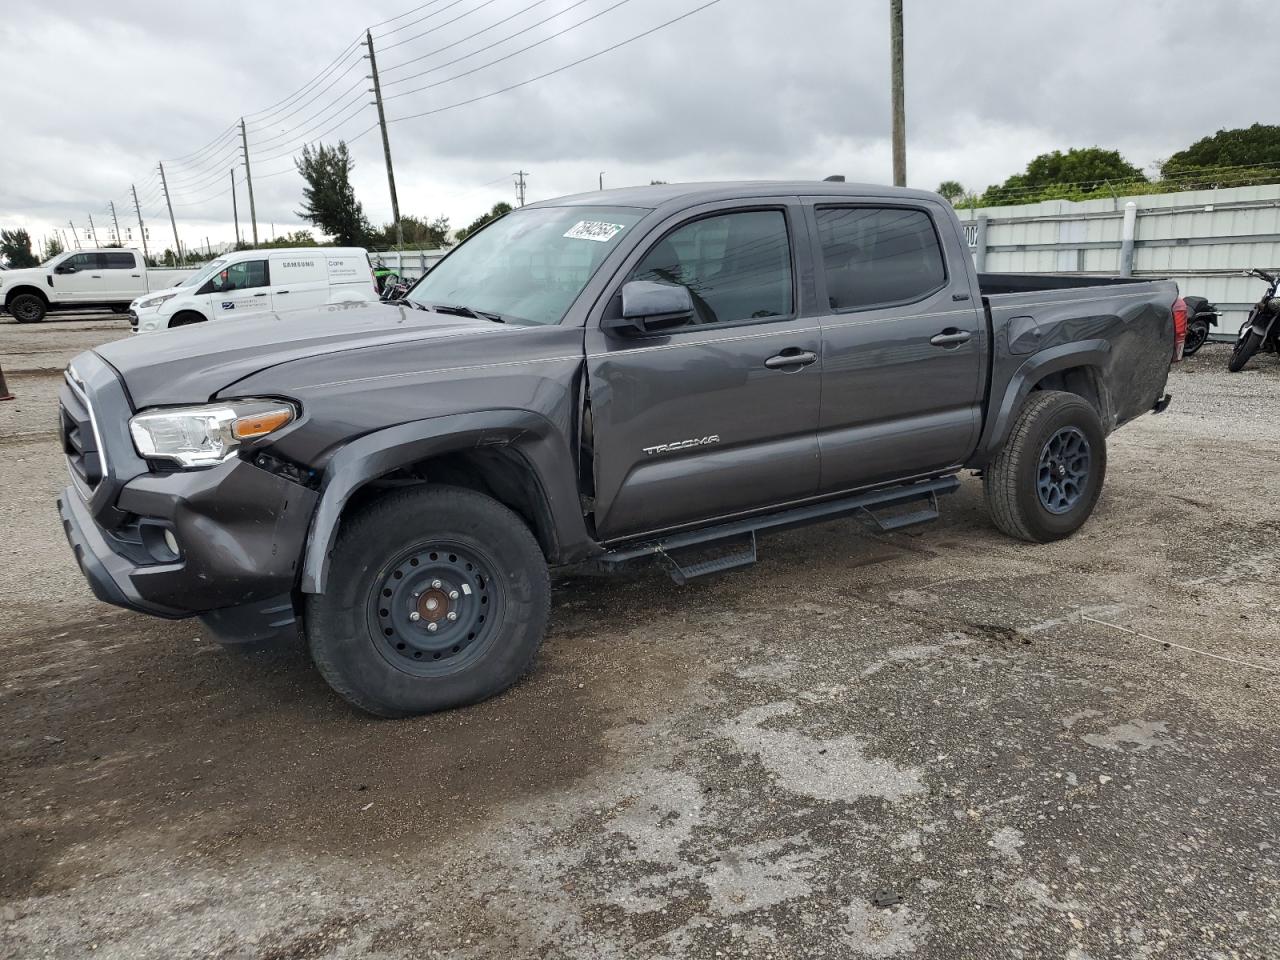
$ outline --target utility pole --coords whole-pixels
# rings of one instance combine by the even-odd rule
[[[892,131],[893,165],[894,185],[901,187],[906,187],[905,99],[904,93],[903,16],[903,0],[890,0],[891,38]]]
[[[117,244],[122,245],[122,240],[117,217],[114,205],[114,201],[109,201],[109,204],[113,220],[115,235],[115,240]]]
[[[181,265],[185,265],[185,259],[183,256],[181,244],[176,225],[176,220],[173,213],[172,204],[162,163],[159,163],[159,169],[164,193],[175,241],[175,253]]]
[[[75,243],[75,249],[82,249],[79,237],[73,222],[70,218],[68,222],[72,232],[72,237]]]
[[[381,133],[388,179],[392,210],[398,249],[403,249],[403,233],[400,215],[386,120],[380,88],[380,83],[371,30],[366,30],[366,38],[373,85],[372,91],[375,96],[375,102]]]
[[[88,214],[88,218],[90,229],[95,245],[95,249],[100,248],[100,245],[96,233],[96,229],[93,223],[91,214]]]
[[[147,240],[145,227],[137,197],[135,185],[131,184],[131,188],[140,230],[140,236],[143,247],[144,255],[144,264],[149,260],[149,253],[147,247]]]
[[[250,208],[253,241],[255,248],[258,244],[258,235],[256,219],[256,211],[251,176],[250,163],[245,123],[242,117],[240,123],[246,173],[246,179]]]
[[[604,172],[602,171],[599,175],[599,190],[602,191],[604,190],[603,183],[603,178]]]
[[[231,183],[231,195],[233,207],[233,218],[235,230],[235,240],[237,249],[241,242],[238,220],[238,213],[234,167],[230,169]]]
[[[527,172],[520,170],[513,174],[516,178],[517,195],[519,206],[522,207],[525,205]]]
[[[60,228],[61,233],[65,250],[69,251],[75,248],[73,247],[79,245],[77,244],[73,245],[72,241],[68,240],[65,229]],[[74,226],[72,224],[72,240],[74,240],[75,236]]]

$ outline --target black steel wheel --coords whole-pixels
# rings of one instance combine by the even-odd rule
[[[398,718],[478,702],[507,688],[528,670],[542,641],[550,606],[549,570],[537,541],[523,519],[501,503],[472,490],[440,486],[424,486],[384,495],[343,519],[324,592],[304,598],[304,628],[315,664],[332,688],[351,703],[375,715]]]

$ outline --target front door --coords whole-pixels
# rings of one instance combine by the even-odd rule
[[[235,319],[271,312],[272,300],[269,287],[270,275],[267,259],[235,262],[210,279],[199,293],[210,295],[210,315],[212,319]]]
[[[985,319],[963,263],[949,263],[943,249],[958,249],[958,237],[944,248],[938,231],[954,228],[943,212],[924,204],[847,204],[818,200],[808,211],[817,242],[819,295],[826,305],[822,318],[823,391],[819,438],[822,462],[821,489],[825,493],[957,467],[970,454],[980,429],[987,347]]]
[[[104,277],[105,272],[100,265],[102,254],[95,252],[81,252],[73,255],[55,268],[53,280],[57,298],[60,302],[75,303],[85,303],[100,302],[106,299],[103,295],[106,288]]]
[[[793,238],[804,233],[803,211],[798,204],[776,203],[748,209],[716,205],[695,216],[684,214],[658,226],[624,264],[603,307],[588,325],[586,344],[593,432],[596,532],[602,540],[614,540],[813,496],[818,482],[816,431],[820,397],[819,327],[802,314]],[[599,329],[600,317],[620,312],[620,286],[633,279],[687,286],[695,305],[694,321],[657,335],[619,335]]]

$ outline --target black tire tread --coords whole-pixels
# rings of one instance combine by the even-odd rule
[[[1243,340],[1236,343],[1228,363],[1228,371],[1234,373],[1243,369],[1251,358],[1255,355],[1262,344],[1263,337],[1252,329]]]
[[[1097,416],[1091,405],[1078,395],[1062,391],[1037,391],[1032,392],[1025,401],[1003,446],[984,470],[983,479],[984,495],[990,515],[997,528],[1009,536],[1029,542],[1041,542],[1032,530],[1018,500],[1018,486],[1017,467],[1025,452],[1029,437],[1041,416],[1052,408],[1079,405]]]
[[[43,321],[48,313],[48,304],[39,294],[31,293],[19,293],[12,298],[13,302],[25,298],[32,298],[40,302],[44,308],[39,318],[25,319],[18,316],[12,309],[12,301],[7,307],[8,311],[17,323],[37,323]]]
[[[207,322],[208,318],[196,311],[190,310],[184,310],[174,315],[170,320],[168,325],[168,329],[172,329],[193,324]]]
[[[542,549],[525,521],[506,506],[487,496],[465,488],[442,486],[427,486],[389,493],[366,505],[344,525],[334,552],[338,552],[345,541],[385,535],[385,524],[408,504],[422,510],[424,499],[432,501],[430,508],[456,512],[479,510],[491,512],[509,526],[513,536],[524,541],[524,550],[542,557]],[[397,708],[360,689],[351,683],[336,661],[329,656],[328,632],[331,625],[323,619],[308,615],[305,630],[311,656],[319,672],[334,691],[357,708],[376,716],[393,719],[416,715],[422,711]],[[541,648],[546,629],[540,631],[515,671],[504,683],[488,691],[487,696],[493,696],[510,687],[528,672]],[[549,614],[550,576],[546,563],[538,566],[539,578],[535,586],[543,601],[542,620]],[[309,614],[315,607],[316,597],[310,597]]]

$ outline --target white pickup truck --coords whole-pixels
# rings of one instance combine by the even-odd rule
[[[89,251],[71,251],[55,256],[39,267],[0,272],[0,303],[18,322],[29,323],[39,322],[51,311],[107,306],[117,313],[126,313],[130,303],[142,295],[180,283],[195,271],[189,269],[148,269],[141,252],[133,249],[112,248]]]

